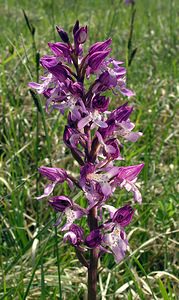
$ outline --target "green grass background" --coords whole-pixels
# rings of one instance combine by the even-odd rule
[[[50,165],[67,168],[76,176],[79,170],[71,158],[70,153],[63,147],[62,134],[66,120],[56,112],[51,115],[46,115],[43,110],[45,101],[39,98],[34,102],[28,90],[28,82],[38,78],[39,72],[36,60],[38,50],[41,56],[49,52],[47,42],[59,39],[54,29],[56,23],[69,31],[78,17],[82,25],[89,25],[89,39],[87,45],[112,36],[113,42],[113,56],[126,62],[127,54],[127,43],[130,29],[131,7],[124,5],[124,1],[114,0],[99,0],[85,1],[79,0],[5,1],[0,0],[0,25],[1,29],[0,40],[0,119],[0,212],[1,216],[0,231],[0,275],[1,279],[0,290],[0,299],[75,299],[86,299],[86,270],[80,265],[75,256],[74,249],[68,245],[63,245],[60,229],[54,229],[53,224],[56,217],[48,206],[46,200],[39,203],[34,198],[42,192],[45,183],[37,173],[37,166]],[[136,128],[143,132],[143,136],[136,144],[126,143],[122,154],[126,157],[125,165],[145,162],[145,167],[139,179],[140,186],[143,196],[143,206],[136,205],[136,214],[134,220],[127,230],[129,235],[130,251],[123,262],[116,266],[112,255],[107,254],[100,260],[98,293],[99,299],[178,299],[177,254],[177,210],[179,185],[178,178],[179,173],[177,169],[179,152],[177,112],[177,97],[179,93],[178,72],[177,42],[179,23],[179,2],[175,0],[136,0],[136,15],[132,43],[137,52],[128,71],[128,86],[136,92],[136,97],[129,102],[136,108],[131,119],[136,123]],[[131,199],[131,195],[118,191],[109,203],[118,207]],[[84,197],[76,191],[70,192],[64,184],[57,192],[68,194],[83,205]],[[23,8],[35,28],[35,42],[32,38],[22,12]],[[113,97],[113,109],[126,99]]]

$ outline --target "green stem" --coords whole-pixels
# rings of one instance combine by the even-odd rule
[[[54,226],[55,230],[55,249],[57,260],[57,265],[58,277],[59,293],[59,300],[62,300],[62,292],[61,281],[61,277],[60,262],[59,252],[58,243],[58,237],[57,230],[57,226]]]

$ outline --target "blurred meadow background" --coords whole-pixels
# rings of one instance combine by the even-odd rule
[[[119,0],[94,0],[88,1],[76,0],[44,0],[38,1],[16,0],[0,0],[0,25],[1,29],[0,40],[0,120],[0,214],[1,218],[0,229],[0,299],[10,300],[37,299],[68,299],[72,300],[85,299],[86,291],[86,270],[77,261],[73,247],[63,244],[60,229],[53,226],[56,217],[45,201],[38,202],[35,197],[42,193],[44,184],[48,181],[42,179],[37,172],[37,167],[42,165],[66,168],[76,176],[80,170],[63,144],[62,136],[65,123],[65,118],[55,112],[48,116],[44,111],[45,99],[29,92],[28,81],[36,81],[43,72],[38,63],[39,57],[50,52],[47,43],[60,40],[55,31],[55,24],[59,25],[70,32],[77,18],[80,23],[89,27],[89,39],[86,45],[112,37],[112,53],[115,58],[124,61],[128,71],[128,87],[136,91],[136,96],[129,101],[135,108],[132,119],[136,124],[137,130],[143,131],[143,136],[138,142],[125,144],[124,149],[125,165],[136,164],[144,162],[145,166],[139,178],[140,187],[143,197],[143,205],[135,205],[137,214],[127,230],[131,249],[123,262],[116,266],[112,255],[105,254],[100,261],[98,294],[100,299],[140,299],[144,300],[163,299],[179,299],[177,264],[177,210],[179,186],[177,169],[179,157],[177,106],[177,98],[179,93],[177,43],[179,24],[179,2],[175,0],[136,0],[132,39],[130,39],[132,7]],[[118,190],[110,203],[118,207],[130,200],[131,195]],[[82,205],[84,197],[75,190],[70,192],[66,184],[57,189],[60,193],[75,197]],[[110,104],[115,108],[125,101],[125,98],[119,97]],[[129,59],[133,50],[134,56],[131,64]]]

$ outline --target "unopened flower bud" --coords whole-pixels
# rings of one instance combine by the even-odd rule
[[[64,43],[69,43],[69,38],[67,33],[61,28],[57,26],[56,27],[57,31],[61,38]]]
[[[73,34],[76,35],[74,34],[78,31],[79,27],[79,21],[77,20],[73,28]]]
[[[85,43],[87,36],[87,26],[85,27],[78,28],[80,29],[76,32],[74,38],[75,36],[75,41],[77,44],[81,44]]]

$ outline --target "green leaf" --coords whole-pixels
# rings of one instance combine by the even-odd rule
[[[167,292],[164,286],[162,281],[160,280],[162,279],[158,279],[160,291],[164,300],[171,300],[168,296]]]

